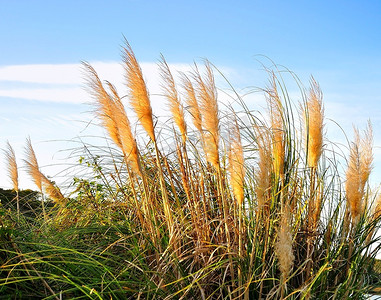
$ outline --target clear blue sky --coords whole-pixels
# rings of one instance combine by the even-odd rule
[[[369,67],[380,63],[381,35],[381,1],[214,1],[140,1],[136,0],[114,1],[54,1],[22,0],[14,1],[2,0],[0,13],[1,45],[0,65],[40,63],[71,63],[83,60],[119,60],[118,46],[121,42],[123,34],[129,40],[141,60],[155,60],[161,51],[173,61],[190,61],[198,57],[207,57],[217,63],[245,65],[254,54],[264,54],[279,62],[294,68],[319,68],[335,64],[338,68],[362,65]]]
[[[75,72],[52,71],[25,67],[29,65],[56,65],[69,64],[74,68],[81,61],[113,63],[120,61],[120,47],[123,43],[123,35],[127,38],[141,62],[156,63],[161,52],[170,63],[189,64],[200,58],[207,58],[217,65],[232,69],[239,79],[231,79],[241,85],[260,85],[266,78],[256,83],[254,73],[261,68],[258,55],[264,55],[296,72],[307,84],[308,76],[312,74],[320,83],[323,90],[328,116],[342,124],[351,138],[351,123],[363,128],[370,117],[375,128],[375,143],[378,148],[381,143],[381,1],[180,1],[141,1],[137,0],[113,1],[74,1],[0,0],[0,135],[0,148],[4,145],[7,138],[15,146],[19,158],[23,155],[22,148],[26,136],[31,135],[32,141],[36,142],[36,153],[45,156],[48,148],[42,141],[69,137],[80,134],[81,130],[72,120],[79,120],[89,108],[82,104],[84,95],[78,92],[82,83]],[[381,159],[376,160],[376,167],[381,170]],[[21,67],[14,69],[15,64]]]

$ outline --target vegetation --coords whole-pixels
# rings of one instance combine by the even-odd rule
[[[167,101],[173,122],[170,126],[161,123],[153,116],[150,99],[140,67],[130,46],[126,43],[123,56],[129,105],[137,117],[140,126],[135,135],[118,91],[111,83],[101,81],[93,68],[85,62],[89,90],[93,96],[95,114],[110,138],[105,146],[84,144],[74,152],[82,169],[72,180],[72,192],[64,195],[56,184],[41,172],[30,139],[27,140],[25,165],[39,192],[18,191],[16,155],[9,143],[5,151],[15,192],[11,197],[1,193],[0,245],[0,296],[6,299],[230,299],[363,299],[379,277],[373,268],[379,246],[377,234],[381,212],[381,201],[370,189],[368,180],[372,167],[372,129],[370,123],[364,132],[356,131],[343,172],[340,166],[344,159],[326,139],[324,133],[324,111],[321,91],[317,82],[312,79],[308,90],[295,78],[300,87],[301,102],[299,106],[290,99],[282,75],[276,68],[270,72],[269,86],[261,90],[268,103],[268,110],[264,114],[250,110],[238,93],[232,88],[235,110],[231,107],[219,111],[214,75],[216,69],[207,61],[202,69],[196,66],[191,74],[182,74],[180,83],[175,81],[170,69],[163,56],[159,65],[162,76],[163,95]],[[27,201],[26,194],[34,196]]]

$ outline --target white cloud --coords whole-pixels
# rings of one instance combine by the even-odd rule
[[[78,64],[60,64],[54,65],[40,64],[36,64],[32,65],[15,65],[0,67],[0,81],[14,81],[32,83],[55,84],[76,84],[81,81],[81,72]]]
[[[51,102],[70,103],[82,103],[89,98],[87,93],[79,87],[66,88],[29,88],[25,89],[21,88],[17,89],[0,89],[0,97],[4,97],[25,99],[43,101]]]

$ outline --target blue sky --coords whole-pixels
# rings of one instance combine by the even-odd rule
[[[364,129],[366,120],[370,118],[374,127],[376,152],[374,180],[381,180],[381,114],[381,1],[177,1],[72,1],[0,0],[0,148],[7,139],[14,145],[20,165],[26,136],[30,135],[42,165],[51,165],[51,159],[59,156],[58,151],[66,142],[55,143],[44,141],[65,140],[83,134],[91,134],[81,120],[91,120],[91,116],[85,112],[91,109],[83,103],[89,100],[83,89],[84,82],[79,63],[84,60],[93,63],[104,77],[118,85],[122,79],[122,73],[118,70],[123,36],[127,38],[140,62],[144,64],[145,75],[155,91],[156,82],[153,67],[162,52],[170,64],[181,69],[205,57],[226,71],[229,78],[239,88],[250,86],[263,86],[267,81],[267,76],[261,69],[261,62],[269,63],[263,55],[292,70],[307,84],[311,73],[317,80],[323,89],[327,118],[334,118],[352,137],[352,123]],[[340,130],[327,120],[328,138],[343,141]],[[11,187],[2,170],[0,187]],[[31,186],[26,177],[20,186]],[[46,172],[56,172],[46,167]]]

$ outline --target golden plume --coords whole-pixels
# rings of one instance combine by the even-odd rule
[[[364,134],[364,138],[361,138],[359,132],[355,127],[354,132],[354,140],[351,145],[347,171],[346,172],[346,182],[345,187],[347,200],[353,223],[356,223],[364,208],[363,199],[365,186],[368,180],[372,167],[373,158],[372,143],[372,128],[369,122]]]
[[[18,170],[15,153],[12,147],[9,142],[8,140],[7,143],[6,148],[4,151],[7,162],[7,168],[9,176],[12,182],[13,188],[17,192],[19,188],[18,185]]]
[[[83,64],[89,73],[88,84],[91,92],[95,100],[96,113],[102,122],[103,125],[114,142],[123,152],[127,162],[132,168],[135,173],[139,173],[138,160],[138,152],[136,143],[131,131],[130,123],[127,116],[122,102],[115,88],[111,83],[107,82],[106,83],[111,93],[111,95],[107,92],[94,69],[89,64]]]
[[[33,148],[31,142],[30,138],[28,137],[26,141],[26,160],[24,160],[25,164],[26,162],[27,172],[31,177],[40,192],[42,192],[42,180],[41,173],[39,169],[38,162]]]
[[[41,178],[45,193],[47,194],[49,198],[57,203],[62,204],[65,202],[65,198],[58,187],[50,180],[44,175],[41,172]]]
[[[306,132],[307,154],[307,162],[308,166],[313,168],[317,167],[318,162],[322,153],[323,139],[324,115],[324,111],[322,101],[322,93],[319,86],[317,82],[312,77],[311,84],[310,95],[307,104],[307,111],[305,116]]]
[[[139,121],[151,139],[155,141],[154,127],[153,125],[152,110],[148,93],[141,69],[131,48],[131,47],[126,40],[126,47],[124,47],[124,53],[123,57],[125,70],[126,71],[125,76],[127,82],[127,86],[129,90],[129,97],[131,105],[137,116]]]
[[[271,147],[271,138],[268,129],[264,128],[261,128],[257,126],[256,130],[257,136],[258,151],[259,157],[258,166],[258,170],[256,173],[256,182],[255,189],[257,197],[258,207],[262,211],[268,204],[268,199],[267,194],[270,188],[271,184],[271,168],[272,164]]]
[[[164,92],[164,96],[167,98],[170,110],[172,114],[174,121],[179,129],[184,143],[186,139],[186,125],[184,115],[183,107],[180,102],[175,83],[174,79],[167,63],[163,55],[161,57],[161,61],[159,65],[160,66],[161,76],[163,81],[162,88]]]
[[[113,102],[111,97],[104,88],[102,83],[99,78],[97,73],[92,66],[87,63],[82,63],[88,73],[88,77],[87,81],[90,92],[95,100],[95,112],[96,114],[102,122],[103,125],[116,145],[122,148],[122,146],[114,114],[115,114],[115,106]]]
[[[200,108],[202,112],[202,126],[204,131],[205,147],[206,158],[215,168],[219,168],[219,118],[217,98],[217,92],[215,84],[214,77],[210,64],[207,61],[205,65],[206,69],[205,79],[203,79],[196,66],[195,80],[196,79],[198,86],[197,86],[200,103]]]
[[[282,177],[284,173],[285,146],[284,143],[284,130],[283,119],[282,104],[277,90],[276,79],[275,75],[273,74],[271,85],[270,89],[267,90],[267,101],[269,106],[271,123],[272,141],[273,170],[275,175]]]
[[[233,189],[233,193],[237,201],[238,205],[242,205],[244,198],[244,179],[245,175],[244,160],[243,149],[237,121],[236,121],[230,137],[229,160],[230,179],[232,188]]]
[[[291,229],[290,222],[290,217],[289,208],[286,207],[284,212],[282,213],[279,225],[277,232],[278,236],[275,246],[275,252],[279,262],[279,268],[281,272],[281,279],[282,289],[285,284],[286,280],[292,269],[295,257],[293,253],[293,242]]]
[[[186,102],[189,113],[191,114],[193,123],[197,130],[201,133],[202,133],[202,117],[198,103],[193,85],[189,78],[184,74],[183,74],[182,78],[183,86],[186,92]]]
[[[138,154],[138,150],[136,142],[132,133],[130,123],[128,118],[123,104],[115,88],[111,83],[107,82],[109,88],[112,93],[113,100],[114,106],[114,114],[115,122],[117,126],[119,139],[121,143],[121,148],[126,158],[127,162],[135,173],[141,174],[139,166]]]

